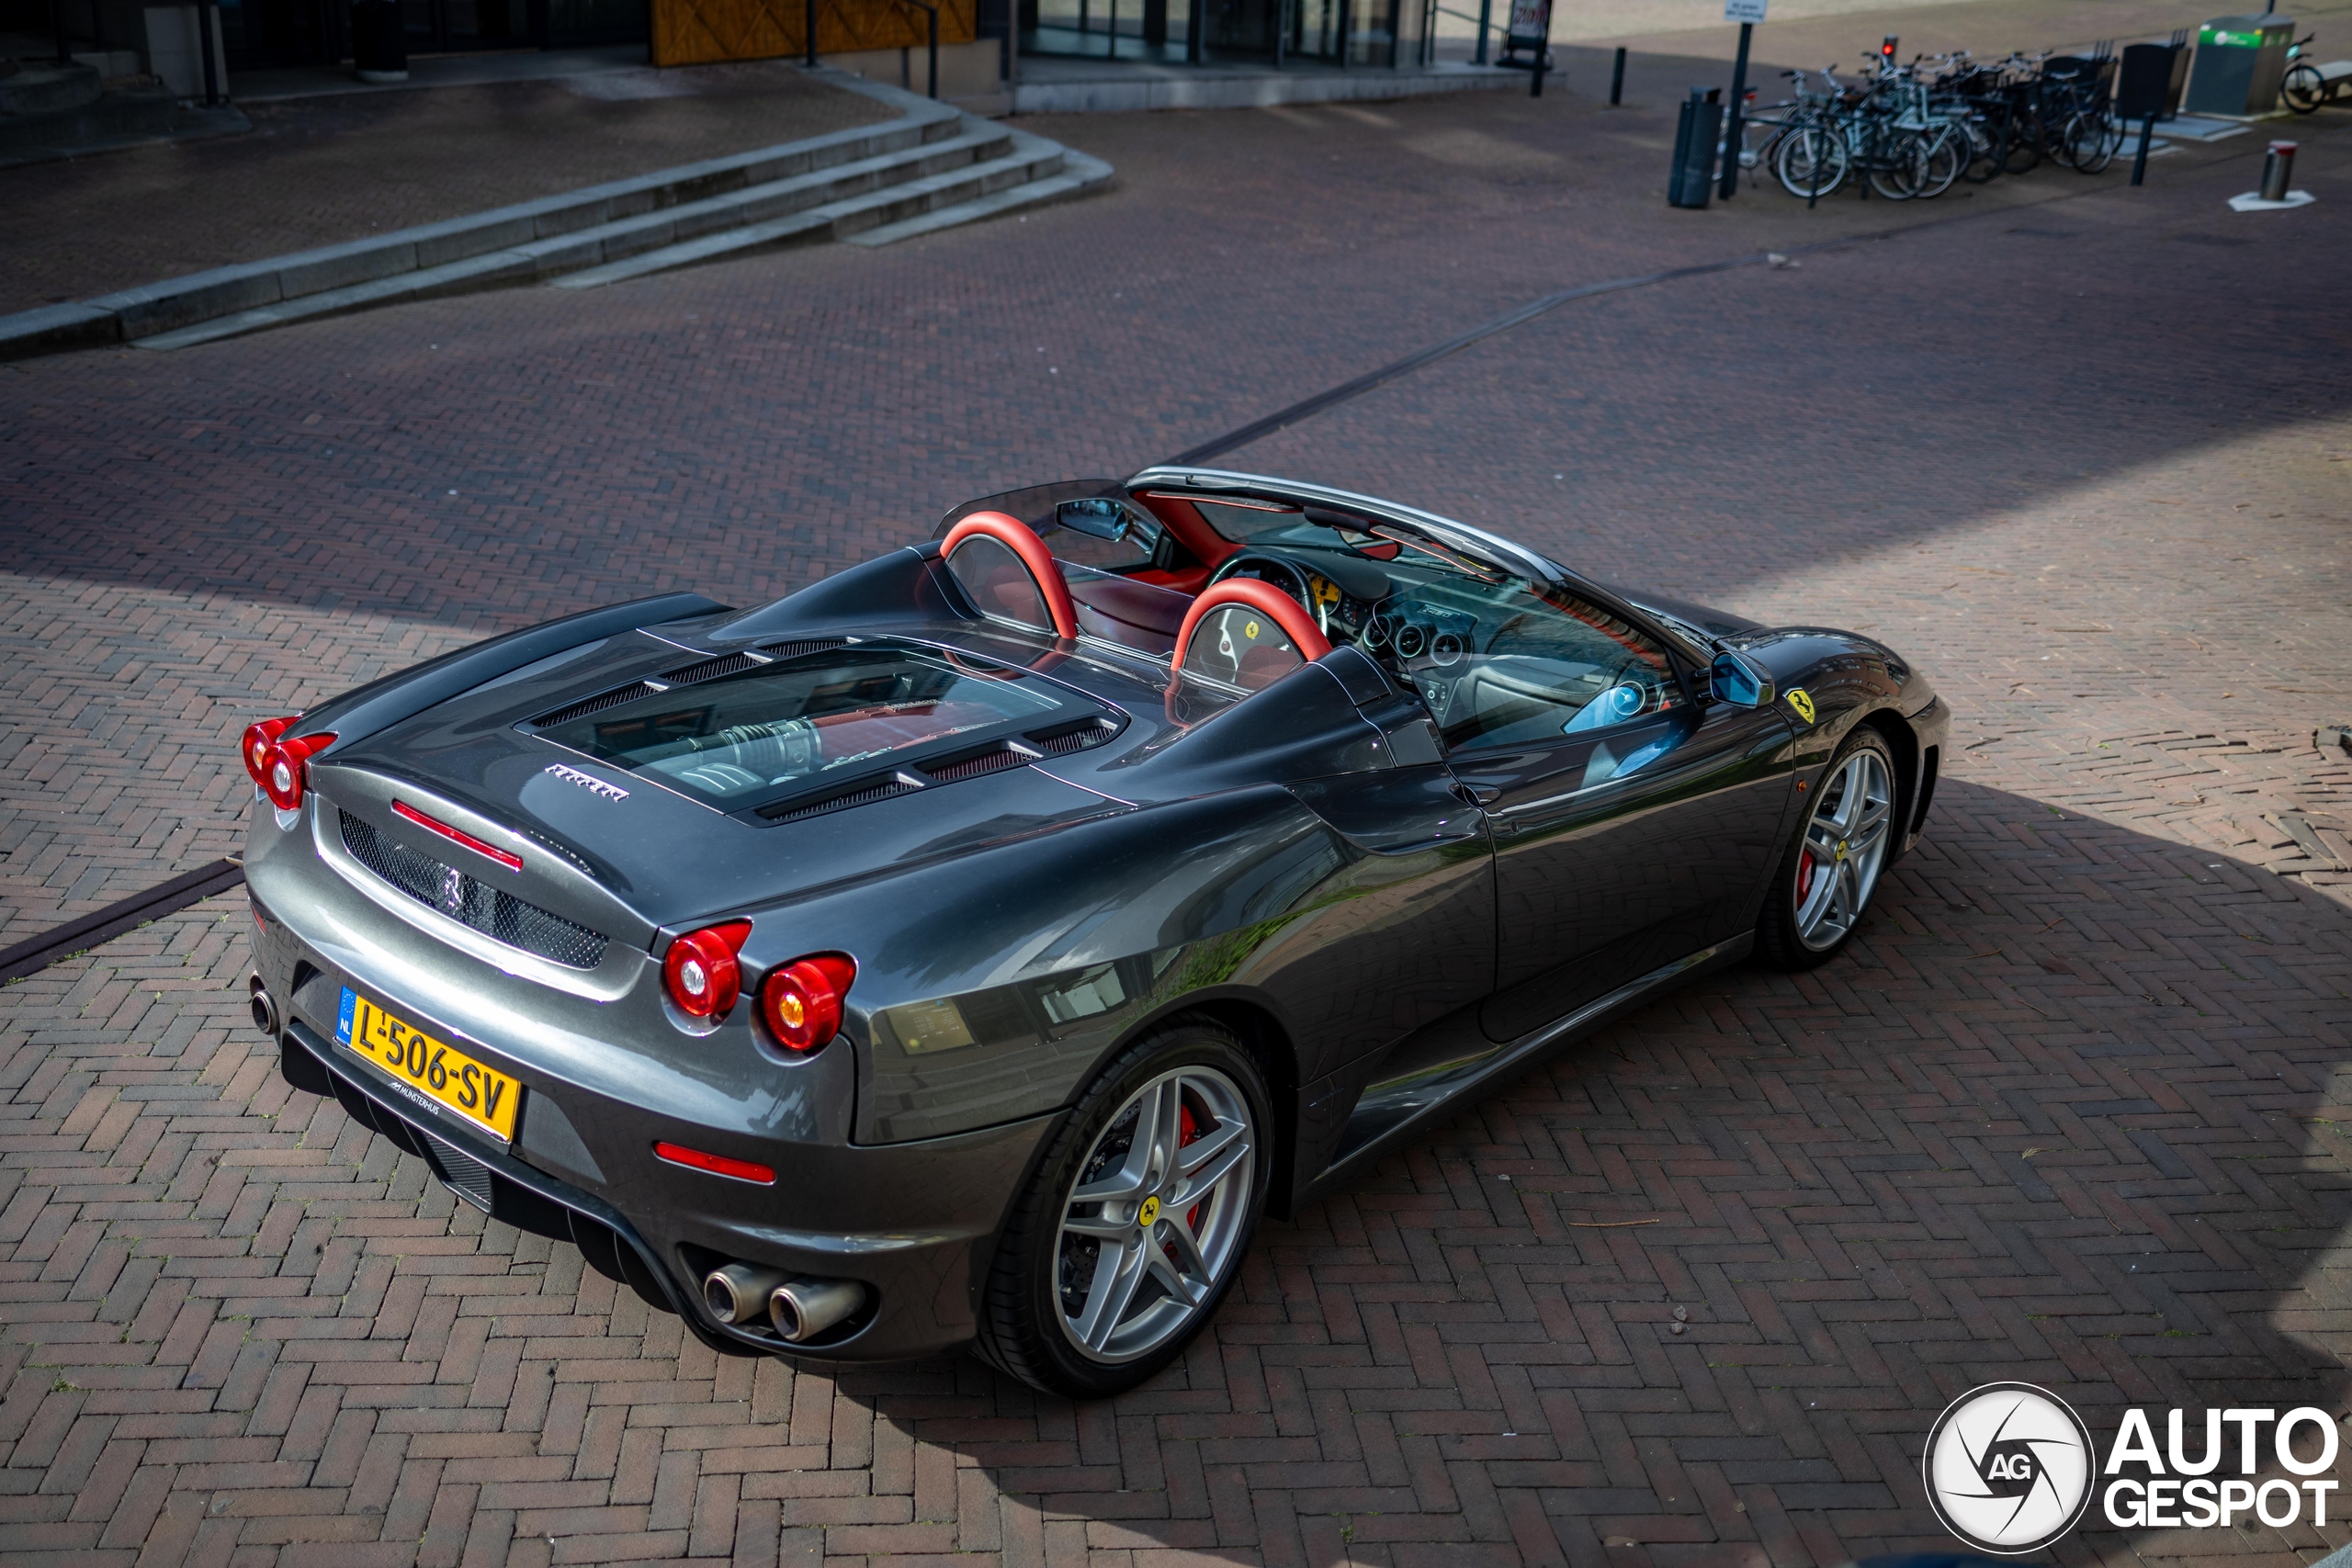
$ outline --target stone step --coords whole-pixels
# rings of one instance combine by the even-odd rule
[[[793,244],[831,239],[861,243],[865,236],[1060,176],[1068,152],[1057,144],[1020,133],[1006,133],[1013,147],[1002,156],[893,186],[870,195],[815,208],[777,220],[707,235],[555,279],[557,288],[585,288]]]
[[[692,247],[708,247],[711,254],[731,254],[744,247],[738,236],[757,229],[762,245],[831,237],[837,225],[865,211],[910,209],[898,192],[926,194],[936,188],[983,188],[981,171],[998,168],[1015,133],[973,120],[966,133],[890,153],[422,269],[324,290],[132,340],[137,348],[167,351],[372,307],[530,282],[600,275]],[[628,276],[684,263],[665,262],[620,274]]]
[[[283,313],[307,298],[440,269],[450,265],[755,187],[912,150],[968,133],[963,116],[944,106],[911,99],[898,119],[602,184],[552,197],[344,243],[198,273],[65,305],[0,318],[0,358],[164,335],[213,320],[267,311]]]
[[[1065,147],[1060,172],[852,235],[847,243],[871,248],[1082,195],[1108,182],[1114,172],[1111,164]]]

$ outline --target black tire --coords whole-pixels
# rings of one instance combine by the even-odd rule
[[[1798,826],[1770,886],[1757,922],[1757,955],[1774,966],[1792,971],[1809,970],[1826,963],[1845,948],[1866,916],[1883,874],[1899,849],[1898,795],[1893,751],[1878,731],[1865,725],[1849,737],[1808,792],[1801,795]],[[1872,758],[1883,784],[1883,816],[1868,849],[1871,855],[1865,874],[1858,852],[1849,867],[1847,838],[1836,837],[1836,853],[1818,853],[1808,872],[1808,844],[1818,838],[1815,829],[1846,805],[1857,775],[1868,775]],[[1834,904],[1839,895],[1815,882],[1825,873],[1834,880],[1856,874],[1860,890],[1848,910],[1823,907],[1825,897]],[[1867,810],[1857,813],[1858,822],[1870,819]],[[1827,851],[1826,840],[1815,843],[1815,850]],[[1870,806],[1867,789],[1859,803]]]
[[[1132,1046],[1106,1068],[1053,1134],[1025,1190],[1015,1200],[991,1262],[979,1305],[976,1351],[996,1368],[1042,1391],[1076,1399],[1106,1398],[1148,1381],[1176,1358],[1212,1317],[1238,1274],[1263,1206],[1278,1148],[1262,1068],[1233,1034],[1210,1020],[1190,1017],[1174,1021]],[[1127,1204],[1078,1201],[1080,1184],[1108,1185],[1146,1157],[1134,1142],[1164,1084],[1185,1117],[1183,1147],[1210,1143],[1240,1115],[1247,1169],[1228,1170],[1178,1218],[1181,1156],[1165,1194]],[[1095,1211],[1084,1220],[1130,1231],[1139,1284],[1159,1291],[1130,1319],[1125,1302],[1111,1310],[1105,1343],[1091,1350],[1081,1344],[1067,1304],[1075,1297],[1085,1318],[1098,1291],[1114,1295],[1120,1269],[1107,1242],[1072,1236],[1065,1230],[1081,1209]],[[1155,1255],[1182,1277],[1184,1258],[1204,1262],[1204,1284],[1189,1304],[1148,1260]],[[1115,1331],[1128,1322],[1137,1325],[1132,1344],[1119,1344]],[[1219,1162],[1236,1141],[1228,1135],[1202,1168]]]
[[[2326,100],[2327,94],[2326,84],[2317,68],[2307,62],[2299,62],[2288,70],[2281,85],[2281,99],[2294,114],[2311,114]]]
[[[2016,111],[2007,130],[2007,141],[2003,159],[2004,173],[2021,175],[2039,165],[2044,155],[2044,132],[2038,118],[2029,108]]]

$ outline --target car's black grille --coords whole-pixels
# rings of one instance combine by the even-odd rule
[[[1024,738],[1050,755],[1059,755],[1088,749],[1104,742],[1119,732],[1120,726],[1107,718],[1091,717],[1072,724],[1058,726],[1051,729],[1031,732]]]
[[[1035,760],[1035,754],[1002,743],[985,750],[962,756],[936,764],[924,764],[920,771],[935,781],[943,783],[955,782],[993,772],[1022,766]]]
[[[568,966],[590,970],[598,964],[609,941],[605,936],[517,897],[392,839],[369,823],[347,812],[339,812],[344,845],[361,864],[413,898],[499,942]]]
[[[547,728],[654,694],[662,688],[640,681],[571,704],[531,721],[533,728]]]
[[[922,786],[893,777],[858,785],[814,799],[791,799],[759,809],[758,816],[771,822],[788,822],[913,792]]]

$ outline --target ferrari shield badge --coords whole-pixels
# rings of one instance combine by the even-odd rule
[[[1800,688],[1792,688],[1785,694],[1791,708],[1808,725],[1815,723],[1816,709],[1814,702],[1807,692]]]

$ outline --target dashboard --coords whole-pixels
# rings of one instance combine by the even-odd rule
[[[1678,694],[1669,673],[1597,635],[1574,650],[1555,638],[1513,634],[1527,614],[1516,608],[1490,626],[1470,610],[1419,596],[1373,561],[1351,556],[1255,546],[1227,559],[1215,578],[1250,577],[1264,581],[1306,607],[1333,644],[1351,643],[1386,667],[1418,694],[1450,742],[1474,735],[1524,739],[1604,728],[1673,705]]]

